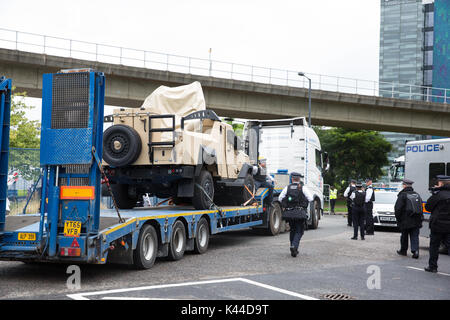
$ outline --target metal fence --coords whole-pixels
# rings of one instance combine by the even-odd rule
[[[30,149],[10,148],[9,158],[8,191],[8,195],[10,214],[11,215],[30,213],[38,213],[40,207],[41,191],[42,188],[40,176],[41,174],[39,156],[39,149]]]
[[[295,87],[308,88],[309,84],[305,77],[300,77],[297,71],[263,67],[215,60],[176,55],[152,51],[115,46],[24,32],[0,28],[0,47],[16,50],[102,62],[176,72],[269,84]],[[326,75],[309,73],[305,74],[311,79],[312,89],[364,95],[439,102],[447,104],[450,100],[450,88],[435,88],[417,85],[374,81]]]

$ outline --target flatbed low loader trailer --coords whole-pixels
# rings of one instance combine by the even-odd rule
[[[0,260],[41,261],[74,264],[102,264],[109,262],[133,264],[140,269],[149,269],[154,263],[156,258],[168,256],[172,260],[180,260],[186,251],[192,250],[198,253],[204,253],[208,247],[210,235],[222,232],[253,227],[266,229],[272,236],[281,231],[271,225],[271,217],[280,215],[271,208],[266,211],[262,204],[268,189],[259,189],[254,196],[254,205],[216,208],[209,210],[195,210],[189,207],[169,206],[123,210],[114,209],[100,210],[102,169],[101,165],[105,79],[103,73],[87,69],[82,70],[67,70],[43,76],[42,120],[40,161],[43,173],[41,207],[39,214],[30,215],[6,216],[4,211],[0,211]],[[6,192],[6,183],[1,185],[1,190]]]

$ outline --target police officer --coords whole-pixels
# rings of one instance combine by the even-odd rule
[[[349,186],[348,186],[344,192],[344,197],[348,198],[347,199],[347,207],[348,211],[347,218],[348,226],[352,226],[353,219],[352,218],[352,199],[351,201],[350,196],[356,189],[356,181],[352,179]]]
[[[432,189],[432,195],[426,202],[425,209],[431,213],[429,224],[431,230],[430,235],[429,258],[429,264],[427,268],[426,266],[424,271],[436,273],[438,268],[437,264],[439,253],[439,247],[442,241],[446,245],[450,256],[450,176],[437,175],[438,185]]]
[[[309,189],[301,184],[301,174],[292,171],[291,176],[292,183],[284,188],[278,198],[284,208],[283,217],[290,225],[290,250],[292,258],[298,255],[298,249],[300,241],[304,231],[305,222],[308,216],[306,211],[309,203],[314,200],[313,196]]]
[[[259,165],[257,166],[253,166],[252,174],[255,182],[255,186],[256,190],[259,188],[264,187],[269,189],[268,192],[267,201],[264,205],[271,205],[273,200],[273,193],[274,187],[273,183],[274,179],[267,173],[266,160],[265,158],[261,157],[258,159]]]
[[[355,240],[359,239],[358,238],[358,226],[360,230],[361,240],[365,240],[365,205],[366,193],[362,187],[362,181],[355,184],[356,189],[351,193],[350,198],[352,201],[352,216],[353,220],[354,236],[350,239]]]
[[[334,186],[330,186],[329,196],[330,202],[330,209],[332,214],[336,213],[334,211],[335,205],[337,198],[337,190]]]
[[[402,179],[402,185],[403,189],[398,194],[395,206],[395,213],[397,224],[401,231],[400,244],[400,250],[396,251],[400,255],[406,256],[408,248],[408,237],[410,240],[411,246],[412,258],[419,259],[419,237],[420,229],[422,226],[423,214],[421,206],[423,205],[419,195],[414,190],[412,186],[414,182],[408,179]],[[408,203],[408,195],[413,194],[417,196],[417,200],[420,210],[417,214],[412,213],[413,209]]]
[[[366,184],[366,191],[365,189],[366,195],[365,203],[366,219],[365,217],[366,223],[366,235],[374,235],[374,229],[373,208],[373,203],[375,200],[375,194],[372,185],[372,180],[373,179],[369,178],[365,180]]]

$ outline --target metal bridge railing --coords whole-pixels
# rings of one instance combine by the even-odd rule
[[[69,39],[0,28],[0,47],[9,49],[95,61],[100,62],[147,68],[152,69],[184,73],[228,79],[295,87],[308,88],[308,81],[303,77],[298,77],[298,71],[271,68],[199,58],[122,47]],[[423,86],[366,80],[317,74],[307,73],[311,80],[311,89],[324,90],[345,93],[435,102],[446,103],[450,102],[450,88],[435,88]]]

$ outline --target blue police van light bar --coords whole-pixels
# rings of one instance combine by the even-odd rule
[[[288,170],[286,169],[279,169],[278,168],[277,173],[287,174],[288,172]]]

